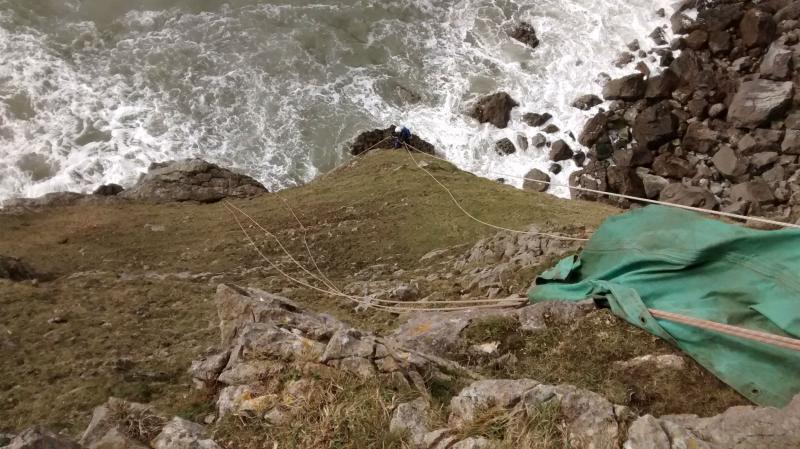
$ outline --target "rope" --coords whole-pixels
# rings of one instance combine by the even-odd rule
[[[792,350],[796,351],[800,351],[800,340],[759,331],[752,330],[730,325],[686,316],[675,313],[652,309],[648,309],[652,316],[702,329],[714,331],[725,334]]]
[[[543,232],[527,231],[522,231],[495,225],[484,221],[477,218],[464,209],[455,197],[450,189],[448,188],[441,182],[429,171],[420,165],[414,157],[409,148],[412,148],[416,151],[421,152],[421,151],[408,144],[404,144],[407,152],[415,165],[429,176],[440,186],[446,191],[455,205],[469,218],[485,226],[504,231],[521,234],[536,235],[549,237],[555,239],[571,241],[588,241],[588,239],[558,235]]]

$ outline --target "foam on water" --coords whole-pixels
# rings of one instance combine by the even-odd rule
[[[538,132],[520,121],[523,112],[550,112],[563,132],[552,136],[578,146],[565,132],[578,132],[591,113],[568,106],[578,94],[601,92],[596,74],[625,75],[630,69],[616,69],[610,63],[627,42],[637,37],[646,49],[647,35],[660,20],[654,10],[669,6],[666,0],[541,0],[534,2],[487,0],[381,2],[368,0],[324,1],[309,5],[261,1],[204,2],[205,8],[180,6],[176,0],[163,10],[130,7],[108,22],[84,15],[81,1],[61,2],[57,13],[32,12],[19,0],[0,0],[0,119],[0,201],[15,196],[35,196],[58,190],[86,191],[107,182],[130,184],[154,161],[197,156],[248,172],[274,190],[305,182],[349,158],[343,147],[361,131],[404,121],[460,167],[491,178],[500,173],[522,175],[533,167],[548,169],[547,150],[530,149],[502,158],[492,148],[501,137],[532,136]],[[478,124],[462,114],[471,100],[496,90],[506,90],[520,103],[507,130]],[[519,19],[533,22],[541,43],[534,51],[506,37],[505,28]],[[573,168],[570,161],[556,180],[564,184]],[[554,189],[563,196],[567,189]]]

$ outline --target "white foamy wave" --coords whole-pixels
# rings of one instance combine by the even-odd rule
[[[173,8],[159,11],[133,10],[119,16],[111,25],[62,14],[32,22],[16,20],[12,12],[0,9],[0,156],[0,200],[15,196],[35,196],[58,190],[88,191],[105,182],[130,184],[154,161],[198,156],[250,173],[274,190],[304,182],[348,158],[342,146],[363,130],[404,121],[461,167],[492,178],[504,173],[520,176],[533,167],[548,170],[547,150],[531,149],[502,158],[494,153],[494,143],[502,137],[533,136],[538,132],[519,121],[523,112],[550,112],[562,132],[553,136],[578,146],[565,132],[577,132],[590,114],[568,106],[577,95],[601,91],[594,79],[600,71],[619,76],[629,71],[614,68],[610,63],[628,40],[645,37],[659,20],[654,11],[667,1],[621,0],[543,0],[532,4],[485,0],[384,2],[361,0],[330,2],[312,5],[279,5],[252,0],[241,6],[222,5],[200,11]],[[463,114],[471,100],[496,90],[506,90],[520,103],[507,130],[477,124]],[[528,20],[536,27],[541,43],[534,51],[508,38],[504,29],[516,20]],[[573,168],[570,161],[556,180],[564,184]],[[567,189],[554,189],[554,193],[565,195]]]

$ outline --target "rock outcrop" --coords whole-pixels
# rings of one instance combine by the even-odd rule
[[[469,116],[475,118],[480,123],[490,123],[498,128],[506,128],[510,119],[511,110],[520,105],[507,92],[498,92],[480,98],[471,106],[468,112]]]
[[[151,164],[148,170],[133,187],[119,194],[118,196],[134,200],[157,203],[191,201],[203,203],[211,203],[230,197],[247,197],[267,193],[266,188],[251,177],[236,173],[200,159],[186,159],[182,160]]]
[[[394,131],[397,125],[392,125],[384,129],[376,129],[360,133],[350,145],[349,150],[350,154],[355,155],[359,155],[368,151],[381,148],[386,149],[393,148]],[[430,143],[413,133],[413,129],[410,143],[413,147],[422,152],[429,154],[435,154],[435,147]]]

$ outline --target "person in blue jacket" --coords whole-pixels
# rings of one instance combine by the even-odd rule
[[[404,126],[396,126],[394,134],[395,135],[394,142],[394,148],[400,148],[404,144],[410,144],[411,139],[412,135],[411,131],[408,127]]]

